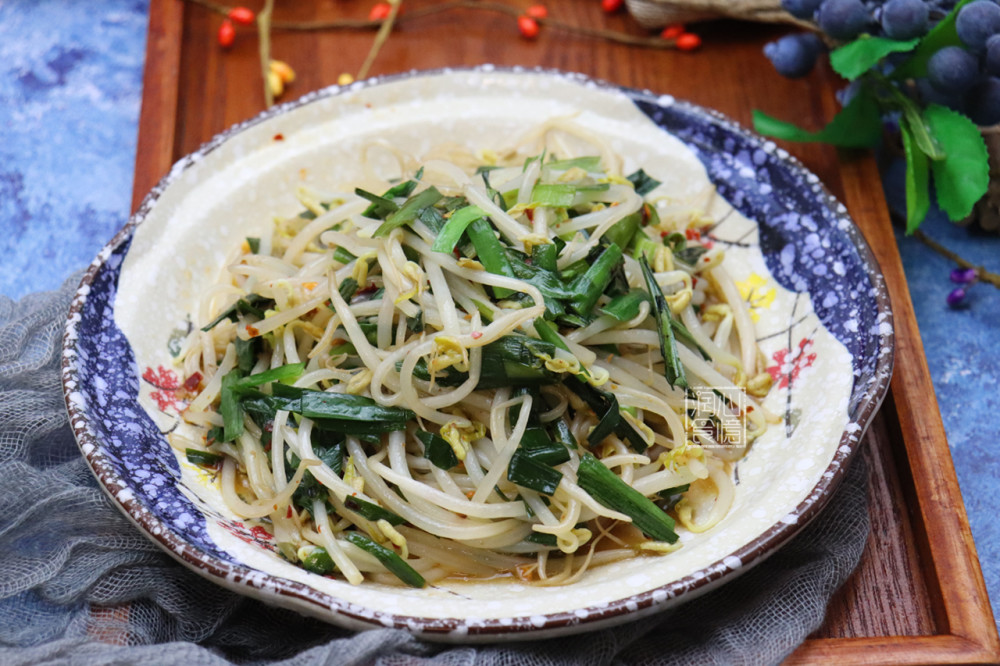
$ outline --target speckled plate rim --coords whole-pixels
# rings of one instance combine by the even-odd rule
[[[123,492],[127,486],[104,460],[99,439],[87,427],[89,414],[69,399],[71,388],[79,383],[78,326],[95,278],[114,251],[128,241],[156,204],[162,192],[199,160],[242,131],[287,112],[325,98],[419,76],[434,76],[460,72],[491,72],[551,76],[626,95],[631,99],[657,104],[659,96],[647,90],[632,89],[582,75],[544,68],[503,68],[486,65],[477,67],[417,70],[319,90],[266,111],[219,134],[176,163],[167,175],[147,194],[137,211],[97,256],[84,275],[70,307],[63,342],[61,374],[70,424],[86,461],[109,497],[148,538],[190,569],[229,589],[354,629],[393,627],[405,629],[431,640],[461,642],[535,639],[592,630],[636,619],[684,600],[692,600],[765,560],[806,526],[825,506],[842,479],[864,433],[887,394],[894,360],[894,339],[891,304],[881,271],[871,250],[856,224],[844,213],[834,215],[851,223],[839,226],[853,246],[872,283],[878,320],[890,325],[872,334],[879,342],[871,379],[850,417],[833,459],[809,494],[787,516],[746,545],[698,571],[660,587],[596,607],[544,615],[485,620],[469,625],[461,618],[429,618],[356,610],[349,604],[310,586],[217,559],[191,546],[154,516],[143,503]],[[763,145],[766,141],[717,111],[674,99],[671,103],[691,114],[704,116],[753,145]],[[804,177],[813,176],[797,159],[780,150],[778,158],[790,170]],[[823,184],[816,183],[817,196],[833,212],[844,208]]]

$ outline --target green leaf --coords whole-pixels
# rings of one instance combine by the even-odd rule
[[[945,153],[944,159],[931,162],[938,204],[953,222],[961,220],[970,214],[975,203],[986,193],[989,182],[989,172],[988,155],[985,143],[977,126],[965,116],[940,105],[932,104],[924,110],[924,118]]]
[[[928,160],[926,154],[917,148],[908,122],[904,119],[900,124],[902,140],[906,159],[906,195],[907,215],[906,231],[909,235],[922,223],[929,209],[929,183]]]
[[[920,107],[907,97],[900,96],[903,118],[901,122],[908,126],[913,142],[918,149],[931,160],[944,160],[945,154],[940,144],[936,139],[921,113]]]
[[[905,41],[899,41],[881,37],[873,37],[865,34],[854,41],[838,48],[830,54],[830,64],[836,72],[848,80],[853,80],[880,62],[884,57],[892,53],[903,52],[913,50],[919,42],[919,38]]]
[[[923,37],[913,53],[912,57],[893,72],[892,79],[901,80],[926,76],[928,61],[938,50],[946,46],[961,45],[955,26],[955,22],[958,11],[972,0],[961,0],[947,16],[940,21]]]
[[[830,122],[825,128],[817,132],[811,132],[798,127],[793,124],[778,120],[756,110],[753,111],[754,127],[759,133],[790,141],[803,142],[822,142],[842,147],[855,148],[873,147],[880,142],[882,134],[882,125],[877,101],[867,88],[862,88],[854,97]]]

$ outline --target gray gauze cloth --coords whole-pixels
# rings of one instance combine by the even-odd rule
[[[465,646],[425,643],[400,630],[382,629],[355,633],[264,604],[223,589],[182,567],[141,534],[102,493],[80,454],[68,425],[59,378],[60,347],[66,312],[79,276],[55,292],[34,294],[16,303],[0,296],[0,664],[174,664],[182,666],[237,663],[321,664],[426,664],[514,666],[524,664],[766,664],[779,662],[821,624],[829,598],[856,566],[868,535],[865,468],[855,463],[826,511],[784,548],[745,575],[680,608],[606,630],[535,642]]]

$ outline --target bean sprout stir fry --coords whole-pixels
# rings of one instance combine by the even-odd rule
[[[668,553],[680,547],[678,531],[703,532],[722,520],[733,503],[732,464],[775,418],[759,404],[772,385],[758,350],[750,313],[722,264],[725,252],[700,236],[712,222],[704,208],[657,194],[660,183],[642,170],[623,176],[622,161],[601,138],[562,118],[539,127],[504,154],[445,146],[417,160],[385,144],[374,148],[393,152],[404,176],[373,191],[320,192],[302,185],[295,192],[303,211],[232,250],[217,284],[205,290],[181,356],[192,397],[182,416],[201,439],[174,433],[170,442],[196,464],[213,471],[225,502],[235,515],[272,532],[282,557],[310,571],[358,584],[365,580],[419,587],[445,578],[478,579],[510,575],[542,585],[571,584],[590,567],[620,559]],[[741,392],[742,401],[719,400],[706,428],[693,425],[699,386]],[[371,174],[370,146],[361,160]]]

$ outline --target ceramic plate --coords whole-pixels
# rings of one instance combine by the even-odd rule
[[[432,639],[458,641],[536,638],[595,629],[661,610],[709,590],[766,558],[809,522],[831,496],[888,386],[892,363],[892,316],[882,276],[856,226],[815,177],[771,142],[750,133],[716,113],[671,98],[550,71],[482,69],[410,74],[326,89],[230,129],[178,163],[90,267],[72,304],[64,345],[63,378],[70,420],[82,451],[104,489],[138,527],[173,556],[214,583],[351,628],[402,627]],[[359,178],[359,145],[378,136],[417,156],[446,139],[484,150],[504,148],[515,137],[550,118],[565,116],[603,136],[625,160],[625,174],[640,166],[663,183],[661,192],[675,205],[706,208],[716,221],[708,238],[726,248],[726,266],[750,307],[775,385],[764,404],[782,417],[736,466],[738,484],[734,507],[722,523],[704,534],[683,534],[683,549],[665,556],[640,558],[594,568],[572,586],[540,588],[505,579],[476,583],[441,583],[419,590],[370,584],[358,586],[305,572],[280,558],[266,529],[250,528],[226,510],[211,476],[173,452],[164,434],[182,426],[177,414],[185,406],[173,354],[189,327],[198,292],[218,274],[227,251],[247,236],[259,235],[276,215],[296,214],[295,186],[302,181],[327,190]]]

